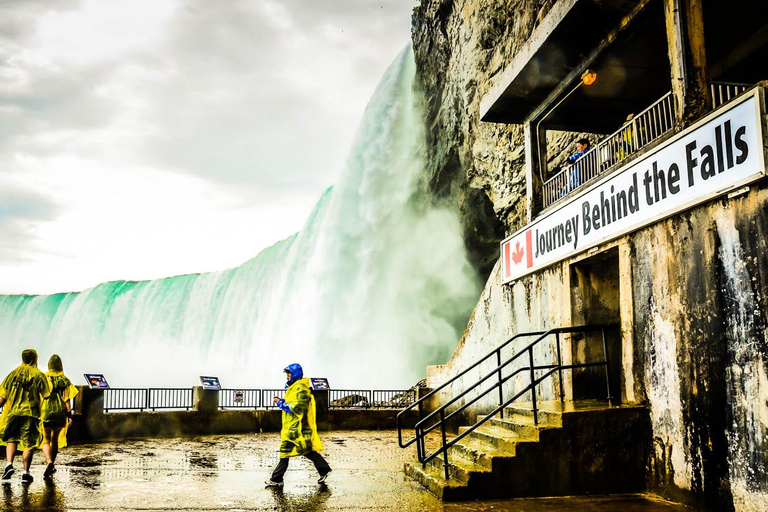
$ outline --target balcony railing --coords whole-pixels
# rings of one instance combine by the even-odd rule
[[[545,182],[543,188],[543,207],[546,208],[576,189],[582,187],[660,137],[673,129],[675,119],[672,95],[668,93],[653,104],[626,123],[618,130],[604,139],[575,162],[567,166],[550,179]]]
[[[752,87],[751,84],[723,82],[712,82],[710,85],[710,92],[711,90],[713,108],[717,108],[737,97]]]

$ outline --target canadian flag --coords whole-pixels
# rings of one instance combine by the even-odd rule
[[[527,270],[533,266],[532,237],[531,229],[526,231],[503,243],[503,255],[504,275],[505,279],[511,277],[513,273],[517,273],[523,270]]]

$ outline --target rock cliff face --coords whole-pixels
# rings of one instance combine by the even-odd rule
[[[465,239],[475,264],[486,277],[498,256],[498,243],[505,231],[521,227],[525,220],[525,180],[523,131],[521,126],[482,123],[479,119],[479,103],[492,86],[494,77],[504,69],[554,3],[550,0],[424,0],[413,14],[413,40],[418,82],[424,93],[428,144],[428,174],[431,191],[439,197],[451,198],[458,204],[464,221]]]

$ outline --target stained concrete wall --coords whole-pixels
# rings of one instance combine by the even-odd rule
[[[650,413],[652,446],[647,464],[647,489],[709,510],[768,511],[768,238],[768,185],[764,179],[742,197],[719,199],[646,228],[602,247],[601,251],[619,251],[622,337],[621,395],[624,402],[647,404]],[[507,285],[501,285],[498,265],[493,271],[453,358],[445,365],[428,368],[428,386],[434,388],[475,361],[515,333],[571,324],[574,270],[591,256],[581,255]],[[491,394],[463,418],[466,422],[496,406],[496,394]],[[443,394],[443,401],[481,374],[476,371]],[[555,379],[541,389],[544,400],[556,397]],[[541,350],[539,361],[555,360],[553,350]],[[511,396],[519,387],[505,387],[505,396]]]

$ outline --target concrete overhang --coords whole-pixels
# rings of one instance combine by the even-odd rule
[[[630,80],[638,75],[645,75],[648,70],[648,59],[642,59],[642,52],[634,52],[634,57],[640,56],[642,62],[610,57],[600,50],[608,45],[629,24],[635,13],[642,13],[648,4],[657,4],[653,10],[657,11],[655,36],[659,37],[664,44],[661,66],[667,68],[665,75],[669,76],[663,13],[661,1],[647,0],[561,0],[556,3],[526,44],[503,73],[498,82],[481,101],[480,114],[482,121],[522,124],[539,108],[553,98],[566,81],[578,83],[581,67],[600,56],[603,65],[615,75],[618,68],[624,68],[619,74]],[[626,104],[610,107],[624,112],[637,110],[636,102],[627,100],[617,93],[612,96]],[[600,97],[598,88],[602,78],[598,69],[598,83],[592,86],[592,97]],[[586,110],[591,110],[591,106],[584,104]],[[668,79],[665,88],[669,90]]]

